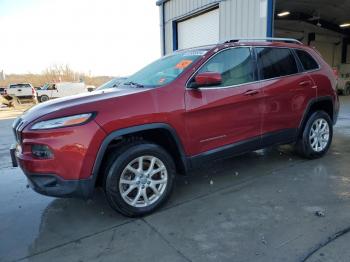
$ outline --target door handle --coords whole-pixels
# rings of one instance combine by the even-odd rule
[[[299,83],[299,86],[305,87],[308,86],[309,86],[313,83],[310,81],[303,81]]]
[[[19,92],[23,90],[19,89],[18,89]]]
[[[252,96],[257,94],[260,92],[257,90],[249,90],[245,92],[244,91],[243,95],[248,96]]]

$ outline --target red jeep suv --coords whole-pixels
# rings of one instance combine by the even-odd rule
[[[173,187],[175,173],[184,174],[205,162],[267,147],[272,145],[294,143],[297,150],[305,158],[317,158],[323,156],[329,148],[332,140],[333,129],[339,110],[339,101],[335,90],[336,82],[333,71],[315,50],[293,39],[282,39],[252,40],[232,40],[216,45],[177,51],[156,61],[137,72],[122,83],[118,87],[46,102],[33,107],[14,122],[13,129],[18,144],[10,149],[14,167],[19,163],[33,189],[41,194],[58,197],[90,197],[97,186],[102,186],[111,207],[127,216],[140,216],[152,212],[167,200]]]

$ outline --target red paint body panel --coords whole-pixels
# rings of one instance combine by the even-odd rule
[[[93,121],[83,126],[78,127],[71,127],[53,130],[41,131],[28,131],[23,132],[22,139],[22,153],[18,154],[19,163],[22,169],[29,173],[40,174],[54,174],[59,176],[66,180],[84,179],[90,177],[92,168],[100,145],[106,135],[104,131]],[[39,144],[48,145],[54,154],[54,158],[45,160],[33,157],[31,153],[31,144]]]
[[[185,94],[186,104],[186,125],[192,144],[190,154],[195,155],[222,146],[261,135],[261,127],[263,99],[259,83],[243,85],[233,88],[225,88],[194,90],[188,89]],[[255,96],[244,95],[248,90],[255,90],[261,93]]]
[[[317,90],[313,81],[307,73],[302,73],[291,76],[283,77],[277,79],[269,80],[261,82],[261,87],[264,93],[263,118],[262,123],[263,121],[262,133],[264,134],[290,128],[297,128],[310,100],[316,98],[317,94]]]

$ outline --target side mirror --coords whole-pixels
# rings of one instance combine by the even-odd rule
[[[195,76],[194,83],[194,87],[200,87],[220,85],[222,82],[222,77],[220,73],[216,72],[206,72],[204,73],[200,73]]]

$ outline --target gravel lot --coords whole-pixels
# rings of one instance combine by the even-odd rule
[[[26,180],[20,169],[11,167],[8,149],[13,140],[11,129],[13,118],[22,112],[5,110],[0,111],[0,261],[199,261],[349,261],[350,221],[350,97],[341,97],[341,111],[335,131],[333,144],[328,154],[322,159],[310,161],[297,157],[289,146],[271,148],[220,161],[210,163],[186,177],[178,177],[175,190],[168,204],[158,212],[141,219],[129,219],[118,214],[109,208],[101,192],[96,192],[94,198],[87,201],[72,199],[59,199],[42,196],[27,188]]]

